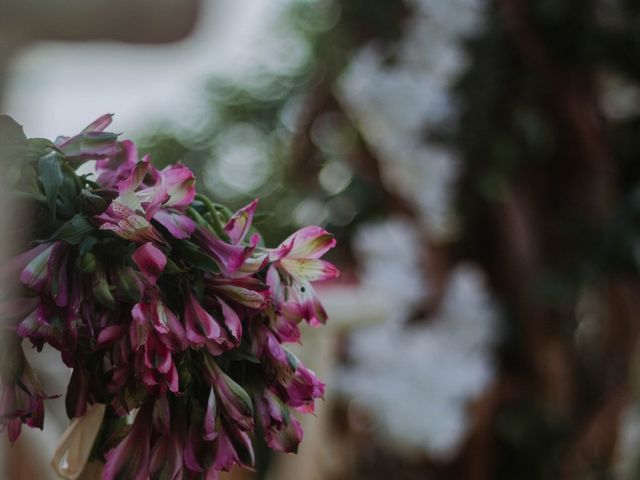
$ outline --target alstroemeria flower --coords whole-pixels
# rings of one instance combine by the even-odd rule
[[[180,162],[160,170],[154,166],[148,154],[139,159],[136,144],[107,131],[113,116],[103,115],[75,136],[58,138],[54,148],[46,140],[27,140],[30,153],[45,155],[31,163],[20,189],[46,201],[33,243],[37,245],[0,268],[0,281],[3,287],[0,317],[15,335],[11,348],[0,348],[0,359],[9,352],[10,361],[0,362],[0,429],[8,429],[10,441],[16,439],[23,424],[42,427],[44,395],[22,353],[11,352],[24,338],[39,350],[46,345],[59,351],[62,362],[72,370],[65,403],[69,418],[86,415],[89,406],[99,403],[109,408],[92,451],[105,462],[102,480],[121,478],[181,480],[188,479],[218,480],[220,471],[254,465],[252,438],[258,434],[272,449],[295,452],[303,432],[291,409],[312,413],[315,399],[323,396],[324,386],[282,343],[300,340],[299,322],[304,319],[314,326],[325,322],[326,315],[310,284],[338,276],[336,267],[319,258],[336,244],[330,234],[315,226],[296,232],[275,249],[269,249],[252,226],[258,199],[236,211],[223,226],[228,210],[196,194],[194,173]]]
[[[35,375],[27,361],[21,348],[17,342],[7,339],[2,347],[2,362],[0,366],[0,431],[7,429],[9,438],[12,443],[19,437],[22,424],[26,423],[29,427],[43,429],[44,407],[43,400],[49,398],[44,393]]]
[[[256,406],[261,427],[264,432],[267,445],[272,449],[288,453],[295,453],[302,438],[303,432],[299,422],[290,412],[288,408],[274,395],[268,390],[264,390],[261,395],[256,398]]]
[[[186,215],[172,209],[163,208],[157,211],[154,217],[154,220],[163,226],[175,239],[185,239],[190,237],[196,229],[196,225],[194,221]]]
[[[120,182],[129,177],[136,166],[138,159],[138,153],[136,145],[131,140],[125,140],[119,143],[119,149],[117,153],[110,157],[98,160],[96,164],[97,183],[104,188],[113,188]]]
[[[201,429],[196,425],[191,425],[187,438],[184,453],[184,464],[193,473],[205,472],[205,478],[215,478],[218,471],[228,471],[235,466],[251,467],[255,461],[252,443],[248,434],[231,423],[220,419],[216,427],[217,434],[212,441],[205,440],[201,434]]]
[[[244,240],[252,224],[254,215],[259,201],[256,199],[236,212],[229,220],[227,224],[225,225],[224,230],[228,236],[231,243],[235,245],[238,244]]]
[[[222,297],[249,308],[256,309],[262,309],[268,302],[270,298],[268,285],[253,277],[229,278],[217,275],[205,277],[206,293],[211,296]]]
[[[185,446],[186,430],[186,420],[176,412],[172,416],[169,405],[166,405],[166,413],[162,416],[170,415],[169,423],[169,429],[163,426],[161,429],[155,428],[159,434],[152,448],[150,459],[150,472],[151,478],[155,479],[180,480],[184,477],[183,472],[183,454]],[[160,401],[156,399],[156,408]],[[167,402],[166,397],[163,397],[165,403]],[[157,418],[158,414],[153,416]],[[165,419],[162,424],[166,423]]]
[[[179,379],[175,363],[173,360],[172,352],[162,340],[155,330],[149,330],[142,348],[138,349],[138,353],[135,360],[136,369],[145,385],[149,387],[153,387],[158,386],[160,392],[166,392],[167,389],[174,393],[179,391]]]
[[[132,259],[137,266],[140,272],[148,279],[151,284],[155,284],[158,278],[163,272],[167,262],[166,255],[152,243],[149,242],[142,245],[135,250],[132,255]]]
[[[339,276],[339,270],[332,264],[319,258],[335,246],[336,242],[332,235],[318,227],[306,227],[293,234],[282,243],[277,249],[270,250],[270,260],[273,262],[267,274],[267,283],[272,289],[274,296],[274,302],[281,310],[281,314],[293,321],[304,319],[312,326],[318,326],[326,322],[327,315],[316,295],[311,282],[333,279]]]
[[[255,325],[252,348],[253,352],[260,359],[263,366],[268,386],[286,405],[308,411],[313,411],[314,399],[324,396],[324,384],[318,380],[315,374],[304,366],[296,356],[284,348],[269,329],[263,325]]]
[[[67,264],[69,256],[69,245],[61,241],[55,241],[46,248],[40,251],[38,255],[30,261],[21,273],[20,278],[23,284],[38,292],[48,291],[58,306],[65,306],[68,301],[69,290],[68,279],[68,268]]]
[[[178,352],[185,350],[188,346],[188,342],[185,330],[182,324],[175,314],[161,301],[158,293],[153,290],[147,290],[144,300],[134,306],[131,312],[132,318],[132,348],[136,349],[145,343],[147,337],[150,329],[154,329],[160,339],[170,350]]]
[[[111,231],[123,238],[141,244],[148,242],[153,242],[161,244],[166,242],[159,233],[147,220],[144,216],[140,215],[127,206],[117,201],[113,201],[104,213],[95,217],[101,224],[99,229]]]
[[[227,418],[235,424],[241,429],[246,431],[253,430],[255,426],[254,417],[253,405],[249,396],[245,390],[238,384],[221,370],[214,359],[205,355],[204,362],[206,375],[222,405],[222,409]]]
[[[118,148],[117,135],[109,132],[104,132],[105,128],[111,123],[112,118],[112,114],[107,114],[100,117],[89,125],[79,134],[72,137],[58,137],[54,143],[65,155],[70,160],[102,159],[110,157],[118,153]]]
[[[162,184],[169,196],[168,200],[162,206],[169,207],[181,207],[190,205],[193,201],[196,193],[195,186],[195,177],[192,171],[184,165],[180,164],[174,164],[167,167],[160,171],[160,175],[162,180]]]
[[[107,452],[105,465],[102,476],[102,480],[115,480],[124,476],[133,480],[148,480],[150,471],[150,443],[152,432],[152,425],[151,421],[153,408],[153,403],[149,400],[142,405],[138,412],[129,433],[119,444]]]
[[[22,271],[20,275],[20,279],[23,284],[34,290],[39,292],[44,290],[48,280],[48,264],[53,250],[54,244],[53,243],[46,245],[46,248],[42,249],[44,245],[37,247],[39,252],[26,266]],[[32,252],[37,249],[33,249],[29,251]]]
[[[194,233],[193,238],[204,251],[214,259],[219,266],[221,270],[226,276],[235,277],[250,275],[258,271],[264,266],[266,259],[266,255],[260,255],[257,262],[252,257],[260,240],[256,234],[251,237],[248,245],[232,245],[218,238],[211,232],[203,227],[197,227]]]
[[[229,337],[224,327],[209,313],[202,307],[193,294],[188,292],[185,302],[185,308],[183,317],[185,322],[186,336],[193,348],[200,348],[204,347],[213,355],[219,355],[225,351],[233,347],[233,343]]]

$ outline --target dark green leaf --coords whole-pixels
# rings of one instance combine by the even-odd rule
[[[76,215],[56,231],[51,238],[53,240],[61,240],[73,245],[77,245],[81,243],[89,233],[93,232],[96,229],[90,224],[86,218],[80,215]]]
[[[80,242],[79,247],[79,253],[80,255],[84,255],[88,253],[93,247],[97,241],[97,238],[93,236],[89,235],[88,235]]]
[[[10,117],[6,115],[0,115],[0,158],[7,164],[19,161],[25,157],[27,145],[27,139],[24,133],[22,126]]]
[[[115,309],[115,301],[112,293],[111,288],[107,281],[106,277],[103,271],[101,269],[96,271],[93,282],[93,293],[94,297],[100,305],[110,309]]]
[[[189,263],[194,267],[200,270],[213,273],[219,273],[220,269],[214,259],[200,250],[194,245],[188,243],[181,247],[179,253],[183,259]]]
[[[43,187],[49,209],[54,217],[56,213],[56,202],[64,177],[60,166],[59,155],[57,152],[50,152],[50,153],[40,158],[38,162],[39,177]]]

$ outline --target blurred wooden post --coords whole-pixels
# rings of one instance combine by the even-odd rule
[[[297,455],[279,455],[269,473],[268,480],[324,480],[341,467],[334,460],[343,456],[334,451],[335,443],[332,439],[330,429],[330,416],[331,406],[335,396],[333,376],[336,366],[336,352],[340,336],[347,330],[362,326],[378,324],[384,322],[388,316],[388,301],[379,295],[374,295],[356,286],[337,285],[318,289],[319,295],[330,317],[327,325],[319,329],[307,328],[303,333],[303,346],[292,349],[308,367],[315,371],[327,385],[325,400],[316,402],[316,416],[307,415],[300,419],[304,430],[304,437]]]

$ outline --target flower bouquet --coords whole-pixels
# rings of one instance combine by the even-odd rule
[[[303,320],[316,327],[326,322],[326,314],[310,282],[338,277],[338,269],[319,258],[336,244],[332,236],[320,227],[304,227],[275,248],[266,248],[252,223],[257,206],[257,200],[234,213],[196,192],[194,174],[180,162],[158,171],[147,155],[139,159],[136,144],[107,131],[113,116],[103,115],[77,135],[54,140],[24,139],[17,193],[33,205],[34,224],[29,230],[30,248],[9,260],[0,272],[4,287],[1,313],[10,330],[4,339],[2,370],[0,374],[0,423],[12,442],[18,438],[22,424],[42,428],[46,395],[22,351],[21,340],[26,338],[40,351],[46,343],[60,352],[63,363],[73,370],[66,394],[66,412],[77,423],[90,416],[94,425],[90,444],[76,446],[75,455],[83,466],[86,461],[103,463],[102,479],[212,479],[236,465],[249,468],[254,464],[253,439],[261,436],[272,449],[294,453],[302,437],[301,426],[291,411],[313,412],[315,399],[323,396],[324,386],[283,344],[300,340],[299,323]]]

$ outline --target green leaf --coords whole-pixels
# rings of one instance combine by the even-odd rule
[[[24,159],[27,146],[27,139],[24,133],[22,126],[9,116],[5,115],[0,115],[0,159],[6,160],[5,164],[9,164],[10,159],[12,164],[17,159]]]
[[[53,151],[59,152],[58,148],[56,147],[54,143],[47,139],[41,138],[31,138],[28,140],[27,155],[27,160],[35,161],[44,156],[45,156]]]
[[[56,201],[64,178],[60,164],[58,152],[50,152],[50,153],[40,158],[38,162],[39,177],[43,187],[49,209],[55,218],[56,213]]]
[[[116,293],[126,300],[132,303],[138,303],[142,298],[143,293],[142,288],[142,282],[139,281],[135,271],[130,267],[121,267],[116,269],[115,281],[116,283]]]
[[[61,240],[72,245],[78,245],[84,240],[87,235],[95,230],[93,226],[88,221],[86,218],[80,215],[75,215],[74,217],[62,226],[52,235],[51,240]]]
[[[80,242],[79,247],[79,255],[84,255],[90,252],[93,247],[97,241],[97,238],[93,236],[89,235],[90,236],[87,236]]]
[[[244,360],[256,364],[260,364],[260,360],[254,355],[250,352],[242,348],[237,348],[230,351],[227,357],[234,361],[240,361]]]
[[[94,297],[99,304],[109,309],[114,310],[115,308],[115,301],[112,292],[111,293],[112,288],[107,281],[106,276],[100,268],[94,275],[93,284],[93,293]]]
[[[189,263],[194,267],[200,270],[212,273],[219,273],[220,269],[218,265],[212,257],[203,252],[196,246],[186,241],[185,244],[180,248],[179,253],[183,259]]]

